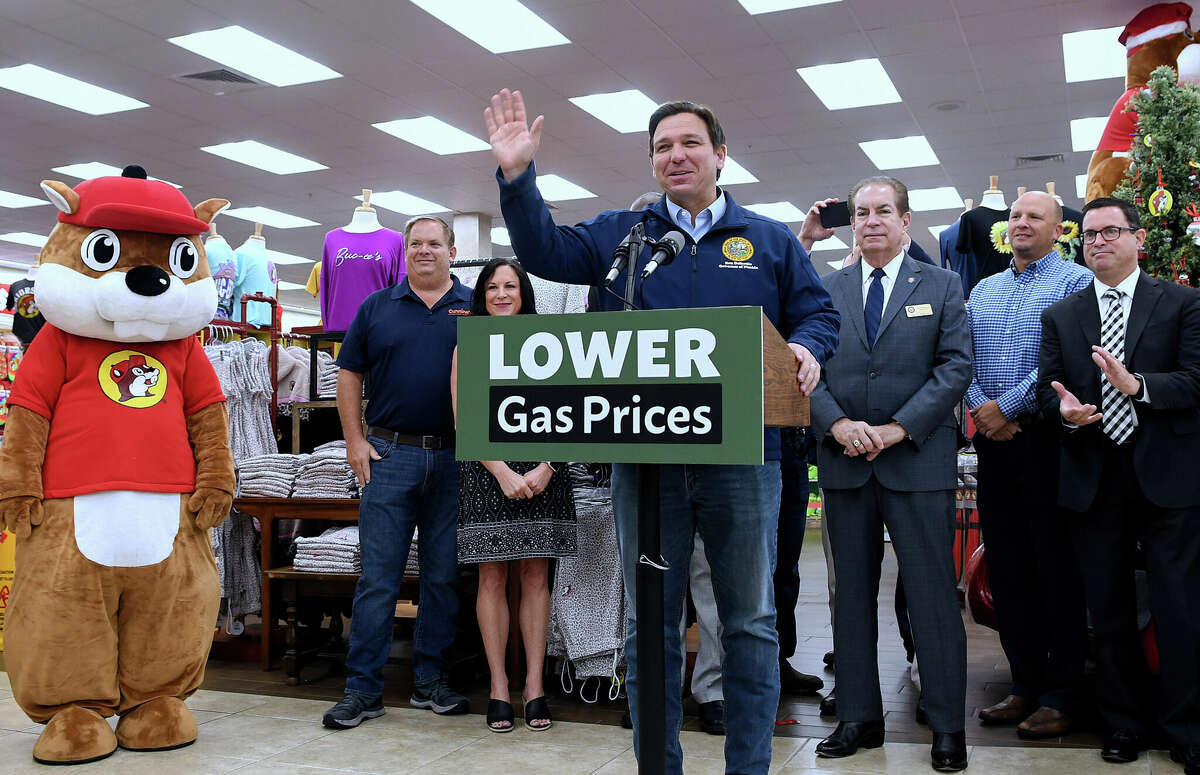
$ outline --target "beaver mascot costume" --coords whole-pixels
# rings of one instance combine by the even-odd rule
[[[195,334],[212,319],[218,300],[200,237],[228,201],[211,198],[193,209],[183,194],[134,165],[118,177],[101,177],[70,187],[58,181],[43,181],[42,190],[61,213],[39,257],[38,303],[47,322],[29,348],[9,400],[10,412],[0,458],[0,522],[17,537],[15,578],[4,631],[5,661],[15,699],[33,721],[47,724],[33,750],[34,759],[45,764],[80,764],[110,756],[118,746],[135,751],[167,750],[190,744],[197,737],[197,723],[183,701],[201,685],[221,594],[208,531],[229,513],[235,483],[225,401],[218,379]],[[104,719],[119,714],[115,734]]]

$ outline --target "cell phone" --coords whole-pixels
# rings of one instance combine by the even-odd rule
[[[821,225],[826,228],[833,228],[850,225],[851,221],[851,216],[847,202],[839,201],[830,204],[821,209]]]

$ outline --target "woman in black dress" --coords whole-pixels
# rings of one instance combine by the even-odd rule
[[[550,606],[547,558],[576,555],[576,524],[568,474],[548,462],[464,461],[461,465],[458,526],[458,562],[479,564],[479,582],[476,610],[491,676],[487,723],[492,732],[509,732],[513,727],[513,715],[505,666],[505,653],[510,617],[506,591],[510,567],[516,570],[521,586],[519,620],[526,656],[525,725],[536,732],[550,728],[553,720],[545,699],[542,678]],[[497,258],[488,263],[480,273],[473,292],[472,316],[530,314],[535,312],[533,292],[527,273],[515,259]],[[451,384],[457,410],[457,349],[454,355]]]

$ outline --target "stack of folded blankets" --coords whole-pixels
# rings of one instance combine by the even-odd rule
[[[266,454],[243,459],[237,466],[238,481],[236,497],[269,497],[286,498],[291,495],[299,462],[304,456],[285,454]]]
[[[330,528],[317,537],[299,537],[295,539],[296,551],[293,566],[294,570],[300,571],[334,573],[361,573],[361,559],[358,526]]]
[[[344,441],[334,441],[317,447],[311,455],[303,456],[296,470],[292,498],[354,498],[359,496],[359,488],[357,480],[346,458],[346,445]]]
[[[317,383],[318,395],[325,398],[329,398],[336,395],[339,368],[335,363],[332,355],[324,351],[317,351],[317,362],[318,376]]]

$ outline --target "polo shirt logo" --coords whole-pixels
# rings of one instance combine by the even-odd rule
[[[449,315],[460,316],[470,316],[471,314],[470,310],[452,308],[448,310]]]

